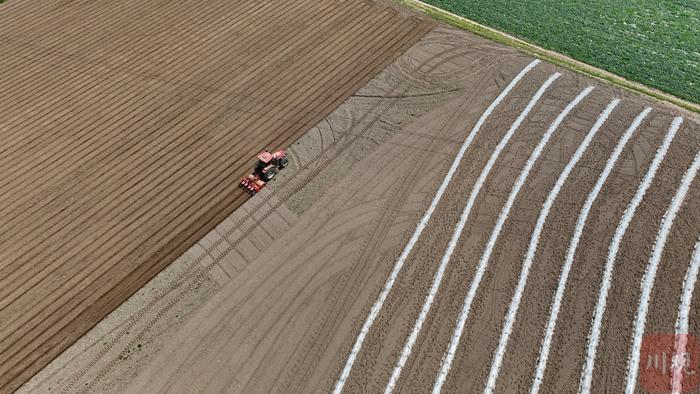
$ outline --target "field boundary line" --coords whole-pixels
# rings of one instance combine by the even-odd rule
[[[537,366],[530,393],[537,394],[545,373],[550,349],[569,275],[583,231],[587,222],[589,213],[599,194],[613,170],[626,145],[641,124],[651,111],[651,107],[647,107],[640,113],[620,139],[615,149],[609,158],[607,163],[597,182],[589,194],[580,212],[561,272],[557,289],[554,296],[544,338],[542,342]]]
[[[539,244],[539,240],[551,210],[555,203],[559,194],[569,178],[570,174],[587,151],[591,143],[599,131],[604,125],[609,117],[619,104],[621,99],[614,98],[608,105],[595,122],[559,175],[554,185],[548,194],[539,212],[537,221],[530,239],[528,247],[522,266],[518,282],[506,314],[498,344],[494,354],[484,393],[490,394],[494,392],[511,333],[516,319],[531,267],[535,261],[535,257]]]
[[[619,222],[609,246],[607,258],[600,287],[599,294],[590,328],[584,366],[580,377],[579,392],[583,394],[590,393],[598,343],[607,301],[607,295],[611,286],[613,272],[618,251],[623,238],[629,225],[634,217],[637,210],[652,183],[661,164],[666,155],[675,136],[683,121],[683,117],[676,117],[672,123],[661,145],[658,149],[634,196],[628,204]]]
[[[684,202],[691,185],[700,169],[700,150],[694,158],[692,163],[684,175],[676,192],[664,216],[655,241],[654,247],[644,274],[641,285],[642,290],[635,323],[633,340],[628,362],[627,371],[626,394],[633,394],[636,387],[642,339],[644,333],[651,295],[659,265],[660,265],[663,253],[675,219]]]
[[[502,44],[507,45],[529,55],[573,71],[587,75],[607,84],[615,86],[644,96],[653,100],[672,104],[695,114],[700,114],[700,105],[680,98],[674,95],[622,77],[618,75],[586,63],[574,59],[558,52],[541,47],[494,28],[489,27],[475,21],[418,0],[392,0],[395,2],[415,11],[425,14],[450,25]]]
[[[352,348],[345,365],[333,389],[333,394],[340,394],[349,376],[355,360],[361,349],[364,339],[381,309],[407,258],[427,224],[461,162],[464,155],[484,123],[494,110],[510,92],[520,80],[541,61],[534,60],[517,74],[514,78],[482,114],[478,121],[462,145],[429,206],[416,227],[412,235],[398,259],[377,300],[374,304]]]

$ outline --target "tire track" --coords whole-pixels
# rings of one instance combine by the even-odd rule
[[[340,394],[347,378],[348,378],[355,359],[360,350],[365,337],[374,320],[379,313],[385,300],[413,246],[417,241],[441,198],[450,182],[452,177],[458,168],[462,158],[481,127],[494,109],[522,78],[533,68],[540,62],[534,61],[521,71],[487,109],[481,117],[461,147],[430,205],[421,219],[413,234],[396,263],[377,301],[372,308],[368,317],[359,334],[346,363],[337,382],[333,390],[335,394]]]
[[[441,141],[439,137],[432,140],[430,149],[421,151],[422,155],[417,159],[412,160],[411,165],[405,175],[401,177],[399,189],[393,195],[398,197],[388,200],[376,225],[361,254],[357,261],[361,264],[351,272],[347,272],[337,281],[343,285],[333,287],[339,290],[334,293],[333,300],[322,314],[322,328],[316,329],[308,343],[310,343],[313,350],[304,352],[296,361],[294,367],[290,369],[287,380],[290,382],[292,374],[300,386],[312,372],[312,363],[308,362],[309,358],[318,360],[331,338],[327,336],[325,341],[321,341],[317,338],[323,333],[334,332],[336,327],[340,324],[343,316],[338,316],[331,320],[328,316],[334,311],[345,310],[352,301],[353,297],[364,282],[362,275],[355,276],[354,281],[349,280],[352,273],[364,273],[371,262],[376,260],[377,253],[389,232],[388,228],[395,223],[395,217],[399,208],[403,206],[409,195],[408,190],[415,185],[407,183],[409,179],[414,179],[420,168],[432,155],[432,151]],[[381,97],[385,99],[403,97],[405,92],[395,95],[393,91]],[[426,65],[435,58],[432,58],[414,69],[416,70]],[[399,101],[393,100],[391,106],[381,113],[385,113]],[[293,391],[301,392],[302,388],[295,385]],[[441,61],[430,68],[436,68],[445,61]],[[301,366],[305,369],[302,373],[297,372]],[[348,295],[340,300],[340,295]],[[310,357],[309,353],[314,353]]]

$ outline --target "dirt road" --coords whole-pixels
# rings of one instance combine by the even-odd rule
[[[116,3],[101,1],[58,2],[48,5],[34,1],[10,1],[0,6],[0,52],[2,56],[0,131],[2,157],[0,267],[0,392],[14,389],[93,326],[246,200],[236,183],[249,169],[253,155],[264,148],[286,147],[325,116],[426,32],[429,24],[372,2],[318,1],[191,1],[173,3],[128,1]]]

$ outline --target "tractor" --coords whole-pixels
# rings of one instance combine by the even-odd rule
[[[266,150],[257,155],[258,160],[254,168],[254,172],[241,180],[239,186],[247,190],[252,196],[265,187],[267,183],[275,177],[279,170],[280,170],[287,166],[289,162],[286,152],[283,149],[272,153]]]

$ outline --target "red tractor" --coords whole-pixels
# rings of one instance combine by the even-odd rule
[[[286,152],[282,150],[272,153],[266,150],[257,155],[258,160],[255,166],[253,174],[251,174],[242,179],[239,186],[246,189],[252,196],[265,187],[266,183],[275,177],[279,170],[280,170],[287,166],[289,162]]]

